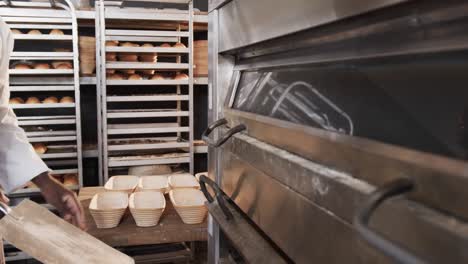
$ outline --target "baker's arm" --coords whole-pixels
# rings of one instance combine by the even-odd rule
[[[53,178],[49,173],[49,169],[46,165],[36,153],[29,142],[23,129],[18,126],[17,119],[9,104],[10,91],[9,90],[9,57],[13,47],[13,40],[12,35],[8,27],[0,17],[0,126],[0,186],[8,193],[25,185],[28,181],[32,180],[40,189],[42,194],[47,202],[52,205],[60,212],[64,219],[83,229],[86,229],[83,212],[81,205],[78,201],[75,193],[69,190],[64,186]]]

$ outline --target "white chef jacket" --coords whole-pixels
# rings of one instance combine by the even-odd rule
[[[9,75],[8,71],[10,54],[13,49],[13,36],[7,24],[0,18],[0,111],[0,184],[4,191],[8,193],[24,185],[36,176],[49,170],[47,166],[35,152],[28,140],[23,129],[18,126],[17,120],[16,116],[9,105],[10,90],[9,89]]]

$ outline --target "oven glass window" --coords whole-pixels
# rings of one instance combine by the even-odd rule
[[[411,61],[388,60],[377,63],[352,64],[316,67],[286,68],[282,69],[242,72],[236,92],[232,107],[239,110],[258,114],[338,133],[367,138],[446,156],[464,159],[467,146],[467,134],[464,127],[468,112],[468,89],[466,89],[468,64],[454,57],[446,56],[442,58],[427,58]]]

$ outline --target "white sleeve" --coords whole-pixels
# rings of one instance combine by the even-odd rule
[[[0,17],[0,87],[0,184],[4,191],[8,193],[24,185],[29,181],[38,175],[49,170],[47,166],[35,152],[28,140],[23,129],[18,126],[16,117],[9,105],[9,99],[10,95],[9,86],[9,76],[8,72],[9,66],[9,56],[13,48],[13,38],[9,28]]]

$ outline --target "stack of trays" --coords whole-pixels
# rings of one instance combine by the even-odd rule
[[[162,175],[157,175],[153,176],[141,176],[138,184],[137,191],[143,192],[148,191],[155,191],[163,193],[163,194],[168,192],[169,190],[168,180],[168,176]]]
[[[161,216],[163,213],[166,206],[166,201],[164,195],[160,192],[150,191],[145,192],[141,192],[133,193],[130,197],[130,209],[131,213],[135,220],[137,226],[142,227],[149,227],[157,225]]]
[[[138,183],[139,179],[137,176],[126,175],[122,175],[120,176],[115,176],[111,177],[105,185],[104,187],[106,191],[123,192],[130,194],[134,191]]]
[[[174,189],[169,192],[170,199],[175,209],[185,224],[197,224],[202,223],[205,218],[207,213],[207,209],[205,205],[206,199],[203,193],[199,190],[192,188],[184,188],[180,189]]]
[[[121,192],[103,192],[95,195],[92,199],[89,208],[91,214],[98,228],[112,228],[118,226],[118,225],[128,206],[129,201],[127,193]]]

